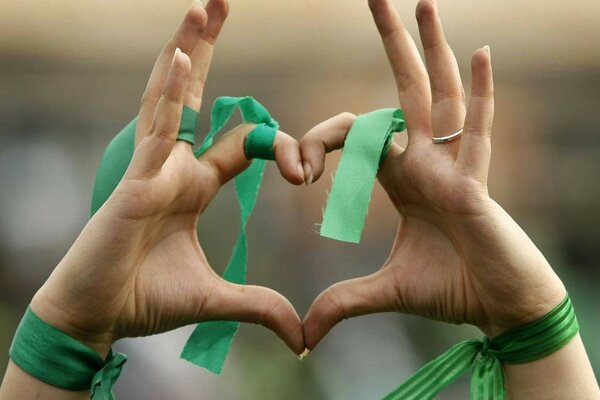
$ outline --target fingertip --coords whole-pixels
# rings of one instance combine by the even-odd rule
[[[185,23],[189,24],[199,30],[204,29],[206,25],[208,20],[208,16],[206,11],[202,3],[198,0],[194,0],[187,13],[185,17]]]
[[[388,0],[369,0],[368,3],[370,10],[374,13],[379,12],[385,7],[386,7]]]
[[[176,49],[173,59],[173,67],[178,73],[182,75],[186,75],[190,73],[192,68],[190,57],[179,48]]]
[[[491,63],[491,55],[489,46],[484,46],[476,51],[473,56],[471,64],[472,68],[472,84],[471,93],[472,97],[493,97],[493,75]]]
[[[228,0],[210,0],[206,8],[210,8],[211,15],[217,16],[224,19],[228,16],[230,10],[230,6]]]
[[[435,16],[436,12],[436,7],[435,3],[431,0],[420,0],[417,4],[415,12],[416,19],[420,23],[425,19]]]
[[[487,67],[491,62],[491,56],[489,44],[483,47],[476,50],[472,57],[471,64],[473,71],[478,69]]]
[[[273,145],[273,149],[275,154],[275,160],[282,177],[294,185],[300,185],[304,183],[304,172],[301,161],[300,147],[297,141],[289,135],[281,131],[278,131]]]
[[[310,185],[313,181],[314,177],[313,176],[313,172],[311,164],[307,161],[304,161],[302,167],[303,168],[304,180],[305,185]]]

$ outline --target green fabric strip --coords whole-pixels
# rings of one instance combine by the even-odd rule
[[[393,133],[403,131],[405,127],[402,111],[398,109],[382,109],[358,116],[346,138],[342,154],[334,179],[329,198],[327,202],[320,231],[321,236],[349,242],[358,243],[361,237],[379,164],[389,148]]]
[[[239,202],[241,217],[240,230],[229,262],[223,275],[224,279],[237,284],[242,284],[246,283],[247,257],[247,244],[246,225],[256,202],[261,183],[265,164],[265,160],[254,160],[246,170],[235,178],[236,194]],[[220,373],[231,344],[239,326],[239,322],[227,321],[212,321],[198,324],[194,331],[186,343],[182,352],[181,357],[214,373]],[[211,130],[197,153],[198,157],[212,145],[214,136],[223,128],[236,109],[240,109],[244,122],[257,124],[258,133],[262,133],[267,138],[274,137],[279,124],[271,117],[266,109],[251,97],[234,98],[230,97],[222,97],[217,99],[212,109]],[[250,136],[257,133],[250,132]]]
[[[568,294],[558,306],[545,316],[528,324],[505,332],[491,339],[486,337],[482,340],[467,340],[459,343],[437,358],[427,364],[399,387],[385,397],[384,400],[431,400],[446,387],[470,370],[472,370],[471,383],[471,400],[506,400],[506,395],[501,362],[514,363],[526,363],[542,358],[558,350],[570,342],[580,329]]]
[[[10,359],[24,371],[38,379],[53,386],[70,391],[79,391],[90,389],[94,400],[113,400],[112,386],[120,374],[123,365],[128,358],[122,353],[113,354],[111,350],[106,360],[102,360],[98,353],[65,333],[53,327],[42,320],[28,307],[23,318],[20,323],[9,351]]]
[[[178,133],[178,140],[186,141],[192,145],[196,144],[195,143],[195,131],[197,122],[198,114],[196,111],[186,106],[184,106],[182,110],[180,125]]]
[[[252,159],[275,160],[274,146],[274,142],[277,131],[272,129],[269,125],[264,124],[260,124],[248,135],[245,141],[245,154],[248,159]]]

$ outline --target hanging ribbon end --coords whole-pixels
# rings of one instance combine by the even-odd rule
[[[320,236],[321,236],[336,240],[346,242],[357,244],[360,243],[361,239],[362,230],[358,231],[347,230],[343,230],[335,229],[338,227],[332,226],[324,222],[321,226],[320,232]]]

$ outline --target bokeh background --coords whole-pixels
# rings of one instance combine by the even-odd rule
[[[0,5],[0,377],[4,370],[11,337],[29,301],[70,246],[87,220],[95,170],[105,145],[134,115],[154,60],[189,5],[186,0],[98,0],[4,1]],[[600,374],[600,321],[598,287],[600,276],[600,128],[600,4],[597,0],[504,2],[488,0],[439,0],[449,41],[456,52],[468,90],[470,54],[479,46],[490,44],[496,79],[496,116],[490,191],[537,243],[569,288],[581,321],[582,333],[596,372]],[[116,389],[119,399],[307,399],[379,399],[426,362],[458,340],[480,334],[473,327],[448,325],[399,314],[384,314],[347,321],[338,326],[306,360],[300,363],[271,332],[257,326],[243,325],[221,376],[215,376],[177,358],[191,327],[153,337],[120,341],[116,347],[131,356]],[[219,95],[253,95],[266,105],[288,133],[299,139],[311,126],[341,111],[361,112],[397,105],[394,83],[365,0],[253,0],[231,0],[231,14],[219,41],[206,92],[200,132],[207,132],[209,104]],[[316,295],[333,282],[374,272],[388,256],[398,217],[380,187],[376,188],[362,244],[353,246],[322,238],[316,233],[337,157],[329,157],[325,177],[309,188],[288,186],[270,164],[256,210],[250,222],[249,283],[268,285],[287,296],[302,316]],[[240,221],[231,183],[225,187],[208,209],[199,226],[204,250],[218,272],[224,270]],[[415,0],[395,2],[412,33],[418,37],[414,15]],[[439,396],[443,399],[467,398],[466,378]]]

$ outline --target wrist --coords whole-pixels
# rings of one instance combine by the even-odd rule
[[[106,358],[115,340],[114,335],[109,332],[103,332],[93,331],[84,327],[77,323],[77,317],[72,314],[68,310],[53,306],[51,302],[45,299],[42,288],[33,298],[30,304],[31,310],[41,319],[49,325],[67,334],[74,339],[97,352],[102,359]]]
[[[488,337],[493,338],[512,329],[518,328],[541,318],[545,316],[559,305],[564,299],[567,294],[566,289],[559,280],[559,284],[553,285],[547,285],[544,289],[539,291],[546,295],[537,296],[528,300],[524,297],[520,304],[519,310],[513,316],[495,317],[491,315],[486,318],[487,322],[475,325]]]

